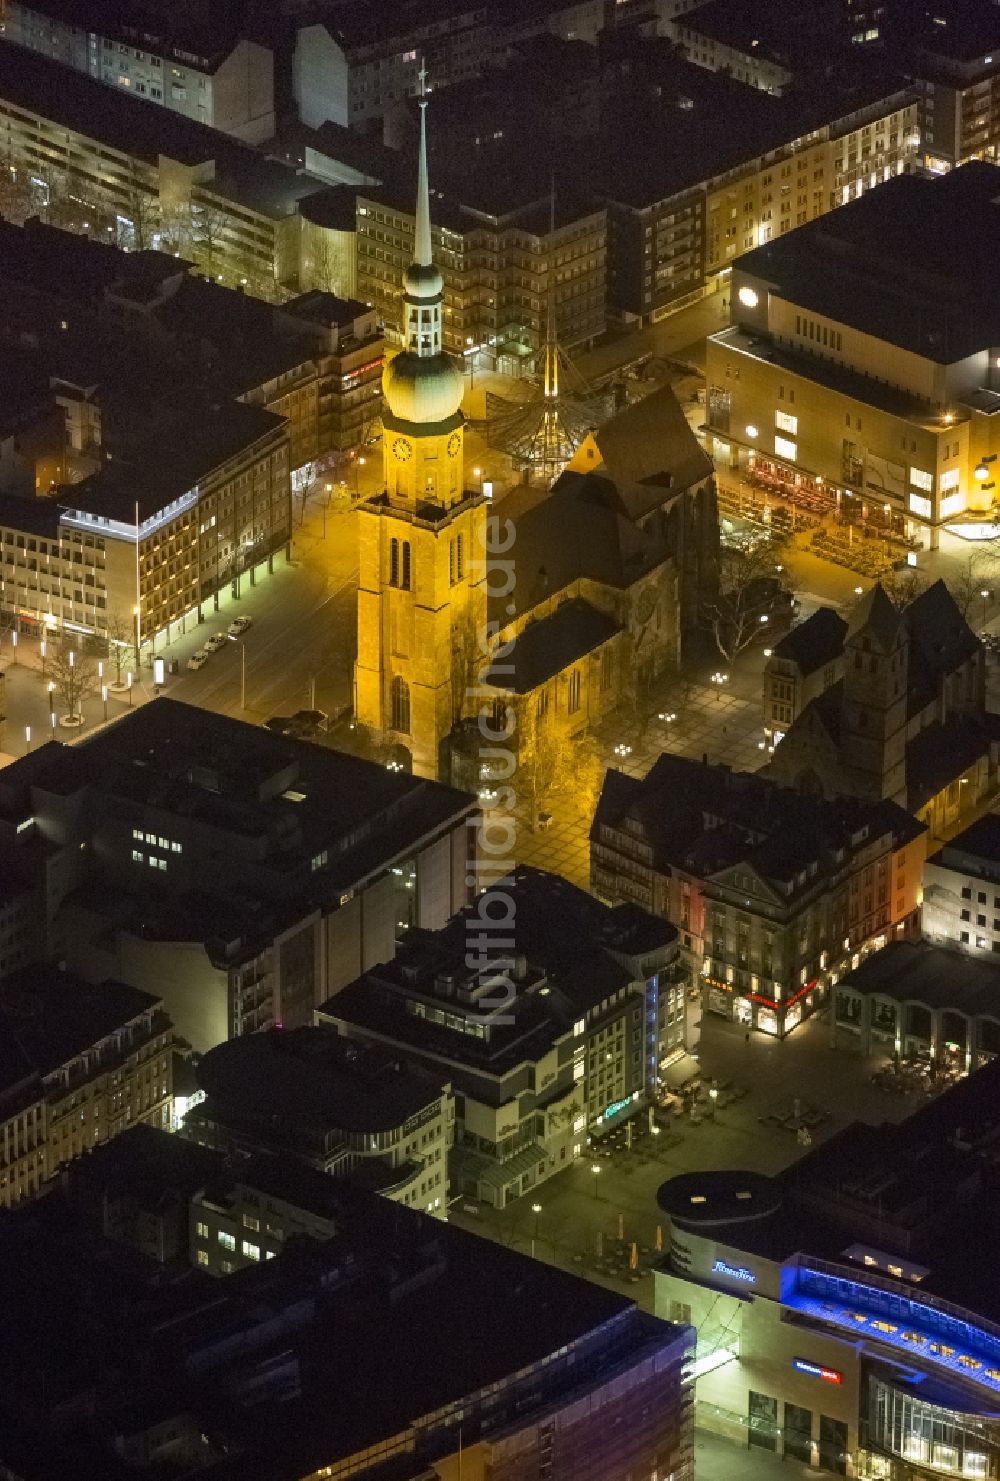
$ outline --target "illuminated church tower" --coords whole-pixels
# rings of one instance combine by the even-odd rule
[[[463,382],[461,368],[442,348],[443,279],[433,262],[426,149],[426,98],[420,95],[420,144],[413,261],[403,277],[404,344],[383,371],[384,492],[359,506],[360,559],[355,707],[358,721],[410,751],[416,774],[438,776],[442,742],[461,713],[461,694],[469,680],[470,633],[480,634],[486,619],[483,562],[484,503],[481,495],[465,491],[463,476],[464,419],[461,409]]]

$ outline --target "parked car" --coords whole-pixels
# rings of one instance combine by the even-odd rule
[[[205,649],[201,649],[192,654],[187,661],[186,667],[190,670],[200,670],[208,661],[208,654]]]
[[[328,715],[319,710],[301,710],[292,715],[273,717],[265,723],[265,727],[277,734],[299,739],[314,739],[319,734],[327,730],[329,723]]]
[[[215,653],[225,646],[228,640],[227,634],[221,632],[217,632],[207,639],[203,646],[205,652],[209,654]]]
[[[228,637],[234,639],[238,638],[244,634],[252,625],[252,619],[246,616],[240,616],[233,621],[229,626],[227,630]]]

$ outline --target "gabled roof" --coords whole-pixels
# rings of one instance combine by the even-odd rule
[[[665,384],[655,392],[625,408],[602,425],[594,434],[602,462],[601,470],[618,484],[653,484],[676,492],[710,476],[713,470],[711,459],[698,442],[671,387]]]
[[[940,677],[954,671],[965,663],[981,648],[981,644],[943,581],[938,580],[914,599],[904,611],[903,617],[910,639],[908,662],[908,694],[910,711],[927,703],[937,692]]]
[[[621,629],[620,623],[581,598],[572,598],[563,602],[549,615],[529,622],[502,661],[484,675],[485,682],[499,689],[520,694],[528,693],[601,645]]]
[[[848,626],[848,639],[855,638],[863,632],[875,640],[885,653],[895,648],[903,618],[893,605],[881,584],[877,581],[859,600],[850,615]]]
[[[509,601],[513,598],[518,614],[528,611],[540,602],[583,578],[619,589],[625,588],[667,559],[667,551],[659,536],[639,529],[622,510],[615,483],[602,475],[564,472],[548,492],[524,484],[510,492],[504,502],[504,514],[517,530],[514,592],[492,601],[489,614],[504,628],[510,621]]]

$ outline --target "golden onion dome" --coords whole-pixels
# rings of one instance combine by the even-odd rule
[[[429,424],[443,421],[454,415],[460,408],[463,395],[463,375],[453,357],[443,353],[422,356],[410,351],[401,351],[383,369],[382,383],[386,406],[395,417],[415,423]]]

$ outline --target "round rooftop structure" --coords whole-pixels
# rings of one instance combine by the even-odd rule
[[[404,272],[404,291],[407,298],[424,302],[439,298],[443,293],[443,277],[435,264],[412,262]]]
[[[677,1226],[705,1230],[770,1218],[780,1207],[782,1200],[780,1185],[777,1180],[753,1172],[721,1170],[685,1173],[670,1179],[661,1185],[657,1192],[657,1203]]]
[[[439,423],[451,417],[460,409],[464,390],[462,373],[452,357],[444,353],[424,356],[404,349],[385,365],[382,380],[383,392],[388,409],[397,418],[419,424]]]

